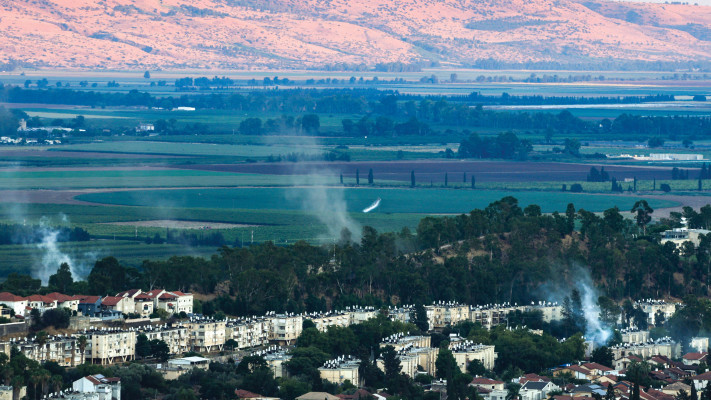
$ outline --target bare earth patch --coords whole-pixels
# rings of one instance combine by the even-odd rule
[[[118,222],[103,223],[101,224],[108,225],[131,226],[140,227],[165,228],[176,229],[196,229],[200,230],[213,229],[226,229],[250,227],[254,227],[259,226],[254,224],[236,224],[216,222],[198,221],[170,220],[148,220],[144,221],[132,221]]]

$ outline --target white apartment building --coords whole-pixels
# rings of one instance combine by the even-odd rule
[[[150,325],[142,327],[138,330],[138,334],[145,334],[148,340],[162,340],[167,344],[170,354],[182,354],[190,350],[190,339],[187,326],[177,325],[170,326],[166,324],[162,325]]]
[[[190,346],[193,351],[207,353],[214,351],[222,351],[226,338],[226,322],[209,319],[191,319],[187,324]]]
[[[86,331],[82,334],[88,338],[88,345],[86,351],[86,359],[92,363],[104,365],[119,362],[127,362],[135,359],[136,332],[132,330],[123,330],[115,328],[106,328]]]
[[[270,341],[284,345],[293,344],[302,332],[303,322],[303,318],[301,315],[285,314],[279,314],[269,316],[271,320]]]
[[[451,347],[451,350],[456,361],[460,369],[463,371],[467,371],[467,365],[474,360],[479,360],[485,368],[490,370],[493,369],[497,354],[493,345],[487,345],[479,344],[469,341],[464,341]]]

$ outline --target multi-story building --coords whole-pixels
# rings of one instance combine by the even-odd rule
[[[261,346],[268,344],[270,335],[271,324],[271,320],[259,317],[254,318],[234,319],[229,319],[226,324],[226,341],[230,339],[237,341],[237,349],[243,349]]]
[[[405,305],[400,307],[389,307],[387,311],[389,318],[394,321],[398,321],[406,323],[410,322],[412,313],[416,310],[413,305]]]
[[[620,331],[621,335],[621,339],[622,343],[633,344],[639,344],[648,342],[650,338],[649,331],[645,330],[629,329],[623,329]]]
[[[131,297],[107,296],[101,300],[101,308],[102,312],[111,311],[115,311],[120,313],[125,314],[133,313],[135,309],[134,305],[134,301]]]
[[[450,349],[459,367],[462,371],[466,371],[468,364],[474,360],[479,360],[487,370],[493,369],[497,354],[493,345],[487,345],[479,344],[469,341],[465,341],[453,345]]]
[[[71,296],[56,292],[46,294],[46,297],[53,299],[57,301],[57,307],[62,308],[67,308],[73,311],[78,311],[79,300]]]
[[[34,338],[32,339],[23,338],[0,342],[0,352],[5,353],[9,358],[12,346],[17,347],[26,357],[41,363],[48,361],[53,361],[64,367],[73,367],[84,363],[84,354],[81,352],[76,338],[68,336],[59,335],[57,336],[48,336],[45,342],[41,343]]]
[[[322,332],[325,332],[330,326],[345,327],[349,326],[351,323],[351,316],[348,314],[340,312],[334,312],[330,313],[324,313],[305,315],[304,318],[309,319],[315,324],[317,329]]]
[[[189,322],[185,324],[187,326],[191,349],[194,351],[208,353],[214,351],[222,351],[226,338],[226,322],[209,319],[193,319],[191,318]]]
[[[116,328],[105,328],[103,329],[94,329],[83,332],[83,335],[88,338],[88,345],[86,351],[86,359],[92,363],[104,365],[119,362],[127,362],[135,359],[136,332],[132,330],[124,330]]]
[[[358,324],[364,322],[377,316],[378,312],[374,307],[347,307],[345,313],[349,315],[350,319],[350,324]]]
[[[327,361],[322,367],[318,368],[321,378],[336,384],[343,384],[346,380],[350,381],[353,385],[362,386],[362,383],[359,376],[359,370],[360,360],[351,356],[342,356],[336,359]]]
[[[162,340],[167,344],[170,354],[182,354],[190,350],[190,339],[187,327],[182,325],[170,325],[165,324],[161,325],[150,325],[144,326],[138,329],[138,334],[145,334],[148,340]]]
[[[288,353],[287,349],[277,346],[269,346],[267,349],[252,353],[251,355],[264,357],[264,359],[276,378],[288,377],[288,371],[285,363],[293,357]]]
[[[431,336],[411,336],[408,334],[402,333],[398,333],[387,337],[382,340],[380,344],[381,348],[385,347],[389,345],[395,348],[395,350],[399,350],[406,347],[414,347],[427,348],[431,347]]]
[[[286,345],[293,344],[302,332],[303,322],[303,318],[301,315],[285,314],[278,314],[269,316],[271,322],[270,337],[270,341],[274,342],[281,345]]]
[[[634,306],[639,308],[647,314],[647,323],[650,325],[654,325],[657,312],[659,312],[664,316],[664,320],[668,320],[676,311],[677,307],[682,305],[678,303],[667,302],[663,300],[658,300],[649,299],[641,301],[634,302]]]
[[[635,344],[629,344],[625,343],[610,347],[615,360],[630,356],[637,356],[643,359],[647,359],[659,355],[674,359],[680,358],[681,348],[680,344],[672,340],[668,337],[663,338],[645,343]]]
[[[488,329],[499,324],[507,322],[508,314],[513,311],[519,310],[523,311],[523,307],[513,306],[506,304],[491,304],[493,305],[475,306],[470,306],[470,321],[479,323],[484,327]]]
[[[464,321],[469,320],[470,316],[469,306],[453,302],[439,302],[425,307],[430,329],[441,329],[447,326],[451,326]]]
[[[557,303],[541,301],[530,305],[523,306],[524,311],[536,311],[541,312],[542,316],[543,322],[549,323],[553,321],[559,321],[563,319],[563,307]]]

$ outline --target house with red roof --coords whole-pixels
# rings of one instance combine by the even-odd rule
[[[15,315],[25,316],[27,312],[28,302],[25,298],[18,296],[8,292],[0,292],[0,303],[12,309]]]
[[[585,379],[589,380],[591,375],[592,375],[591,371],[586,368],[582,366],[576,365],[571,365],[566,367],[560,368],[553,372],[554,376],[557,376],[562,374],[569,373],[576,379]]]
[[[147,292],[143,292],[137,289],[127,291],[116,294],[119,297],[128,297],[133,299],[137,307],[134,312],[144,315],[150,315],[155,310],[162,309],[171,314],[183,312],[190,315],[193,311],[193,295],[189,293],[184,293],[180,291],[166,291],[162,289],[154,289]],[[150,300],[153,304],[152,309],[145,304]]]
[[[69,296],[58,292],[54,292],[46,295],[46,297],[53,299],[57,301],[57,308],[65,308],[69,309],[73,311],[78,311],[79,300],[74,298],[73,296]]]
[[[702,374],[691,377],[691,379],[695,387],[696,387],[697,391],[701,391],[702,390],[708,385],[711,380],[711,370],[710,372],[706,372]]]
[[[36,295],[27,296],[26,298],[28,302],[28,307],[33,309],[37,309],[41,312],[51,309],[57,308],[57,301],[54,299],[47,296],[35,294]]]
[[[124,314],[133,313],[134,311],[134,304],[133,299],[128,297],[106,296],[101,301],[101,308],[102,312],[111,311],[116,311]]]
[[[682,362],[686,365],[698,365],[702,363],[706,363],[708,360],[708,352],[692,352],[690,353],[684,354],[682,358]]]
[[[81,393],[95,393],[97,399],[112,399],[121,400],[121,383],[120,378],[108,378],[100,374],[88,375],[73,382],[72,387],[73,391]]]
[[[474,386],[482,388],[489,390],[504,390],[505,383],[504,382],[491,379],[483,377],[476,377],[470,382],[469,386]]]

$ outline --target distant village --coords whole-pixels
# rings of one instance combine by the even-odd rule
[[[193,294],[176,291],[135,289],[108,296],[70,296],[59,293],[21,297],[6,292],[0,293],[1,314],[12,321],[0,326],[0,352],[10,357],[14,348],[28,358],[42,363],[51,361],[65,367],[74,367],[86,363],[107,365],[137,360],[136,345],[140,335],[166,343],[171,360],[150,364],[167,379],[175,379],[194,368],[207,369],[210,362],[224,360],[225,351],[229,349],[235,358],[237,354],[263,357],[275,377],[287,377],[289,373],[284,364],[292,357],[290,351],[302,332],[305,320],[310,320],[319,331],[324,332],[330,327],[345,327],[367,321],[381,314],[394,321],[413,322],[415,306],[392,307],[378,310],[372,307],[348,307],[344,310],[325,313],[297,314],[279,314],[271,312],[266,315],[218,320],[193,313]],[[622,379],[631,363],[645,361],[653,366],[652,377],[668,385],[660,389],[644,388],[639,397],[645,400],[673,400],[680,390],[692,392],[690,381],[696,390],[703,390],[711,379],[711,373],[704,370],[708,357],[709,338],[705,337],[692,338],[691,345],[694,351],[683,355],[681,345],[669,338],[651,339],[649,330],[631,329],[621,330],[621,343],[610,348],[615,359],[612,368],[593,362],[559,366],[551,371],[551,376],[569,375],[579,384],[555,385],[550,377],[527,373],[513,380],[520,385],[519,400],[593,400],[613,390],[616,400],[631,399],[632,384]],[[488,329],[507,323],[511,312],[539,312],[545,323],[564,319],[564,307],[556,303],[541,302],[528,305],[496,304],[474,306],[450,302],[438,302],[425,307],[430,333],[466,321],[477,323]],[[397,353],[403,373],[413,378],[420,374],[435,375],[438,348],[432,347],[430,335],[400,333],[385,338],[379,346],[392,346]],[[72,392],[52,393],[47,398],[68,398],[76,400],[120,400],[120,379],[91,375],[74,382]],[[461,370],[466,370],[468,364],[476,360],[488,370],[493,369],[497,354],[495,346],[475,343],[452,333],[448,339],[448,347]],[[45,337],[26,335],[32,318],[48,311],[62,308],[70,310],[72,314],[69,332]],[[348,382],[362,387],[358,358],[347,355],[328,361],[318,369],[322,379],[339,385]],[[470,383],[484,400],[509,400],[506,382],[476,375]],[[660,316],[669,319],[684,304],[655,300],[634,303],[646,315],[649,326]],[[350,399],[352,395],[335,396],[327,393],[307,393],[297,399]],[[237,398],[261,399],[266,397],[235,388]],[[428,390],[439,391],[446,398],[446,381],[434,381]],[[586,344],[586,355],[590,356],[598,345],[590,339]],[[154,317],[156,311],[175,317],[168,322]],[[13,387],[0,386],[0,399],[5,399],[4,393],[13,393]],[[367,393],[370,398],[385,399],[388,393]],[[374,362],[381,370],[385,369],[383,359]],[[543,334],[531,329],[532,334]]]

